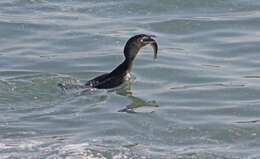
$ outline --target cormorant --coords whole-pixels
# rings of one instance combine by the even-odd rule
[[[154,59],[158,58],[157,57],[157,53],[158,47],[156,41],[151,38],[156,36],[152,35],[139,34],[132,37],[128,40],[124,48],[124,52],[125,60],[111,72],[99,76],[91,80],[90,80],[83,85],[66,85],[59,83],[58,86],[64,89],[77,88],[90,88],[107,89],[116,87],[123,83],[125,81],[130,79],[130,72],[135,58],[140,49],[146,45],[150,43],[153,48],[154,54]]]

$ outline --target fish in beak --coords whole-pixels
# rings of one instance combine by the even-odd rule
[[[158,46],[157,43],[152,37],[157,37],[153,35],[147,35],[142,38],[143,45],[144,45],[150,44],[152,46],[154,53],[154,59],[157,59]]]

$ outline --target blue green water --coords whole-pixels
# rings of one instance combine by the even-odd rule
[[[99,159],[238,159],[260,159],[260,73],[260,0],[160,0],[131,0],[94,0],[90,1],[80,0],[0,0],[0,158],[9,159],[19,158],[30,159],[82,158]],[[130,81],[115,89],[105,90],[79,90],[63,91],[56,86],[58,82],[72,84],[86,81],[103,73],[109,72],[123,61],[123,45],[132,36],[140,33],[155,34],[159,48],[157,61],[153,61],[152,48],[148,46],[142,49],[136,58]]]

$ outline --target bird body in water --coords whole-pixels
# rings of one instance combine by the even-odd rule
[[[154,59],[158,58],[157,57],[157,53],[158,47],[156,41],[151,38],[156,36],[150,35],[140,34],[132,37],[128,40],[125,46],[124,51],[125,60],[118,66],[112,71],[109,73],[104,74],[97,77],[91,80],[90,80],[83,85],[68,85],[60,84],[59,82],[58,86],[64,89],[77,88],[90,88],[107,89],[116,87],[120,85],[125,81],[130,79],[130,72],[135,58],[140,49],[146,45],[149,44],[153,47],[154,55]]]

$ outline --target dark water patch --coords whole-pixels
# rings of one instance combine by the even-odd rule
[[[222,66],[208,64],[202,64],[202,66],[209,67],[217,68]]]
[[[224,83],[217,83],[213,84],[210,84],[198,85],[182,86],[174,87],[170,89],[190,89],[194,88],[197,89],[195,88],[201,89],[209,87],[225,87],[223,88],[228,87],[232,87],[237,88],[242,87],[246,87],[246,85],[244,84],[240,84]],[[207,88],[210,89],[212,88]]]
[[[254,119],[256,120],[250,120],[238,121],[233,122],[235,123],[256,123],[260,122],[260,120],[258,119]],[[255,133],[255,135],[256,135],[256,134]]]
[[[250,78],[248,79],[253,78],[253,79],[256,78],[256,79],[260,78],[260,76],[254,75],[250,75],[252,76],[244,76],[244,78]]]

